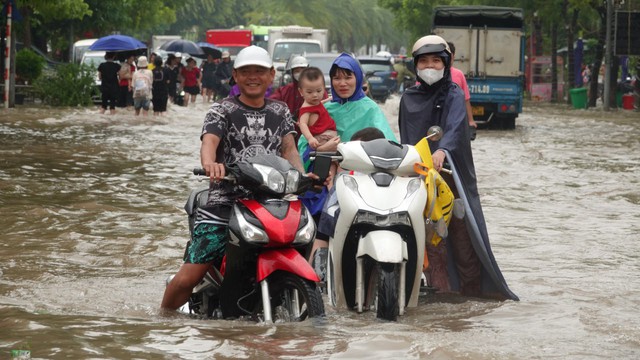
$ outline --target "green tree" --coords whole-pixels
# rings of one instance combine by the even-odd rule
[[[88,4],[81,0],[59,0],[55,1],[45,0],[18,0],[17,5],[23,17],[23,21],[21,25],[23,33],[23,39],[25,47],[29,48],[32,44],[32,26],[37,26],[44,22],[54,23],[61,20],[72,19],[81,19],[85,16],[93,14]]]

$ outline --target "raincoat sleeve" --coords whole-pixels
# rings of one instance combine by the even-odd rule
[[[468,146],[469,133],[464,96],[461,89],[457,88],[457,91],[450,91],[447,99],[447,103],[443,109],[441,126],[443,127],[444,134],[437,147],[431,149],[434,151],[438,149],[445,149],[454,154]]]

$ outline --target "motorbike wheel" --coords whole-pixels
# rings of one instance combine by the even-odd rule
[[[269,277],[269,287],[271,295],[271,300],[272,314],[274,323],[283,322],[297,322],[306,320],[308,318],[321,317],[325,315],[324,306],[321,294],[315,283],[290,273],[286,272],[278,272]],[[259,301],[254,315],[263,321],[262,308],[262,302]]]
[[[396,321],[399,313],[399,308],[398,299],[399,295],[398,290],[398,286],[400,279],[400,275],[396,264],[384,263],[379,263],[378,268],[377,304],[376,306],[378,318],[391,321]]]

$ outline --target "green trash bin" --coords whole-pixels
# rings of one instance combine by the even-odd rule
[[[580,88],[570,89],[570,95],[572,104],[574,109],[586,109],[587,107],[587,88],[582,87],[584,88]]]

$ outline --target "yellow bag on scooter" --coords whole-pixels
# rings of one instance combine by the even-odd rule
[[[414,164],[414,170],[418,173],[425,176],[425,185],[427,189],[428,196],[425,211],[425,217],[429,223],[433,224],[435,231],[431,241],[432,245],[437,246],[443,237],[447,236],[447,230],[452,214],[454,199],[453,193],[446,182],[434,168],[429,145],[427,139],[424,138],[414,146],[420,155],[423,162]]]

